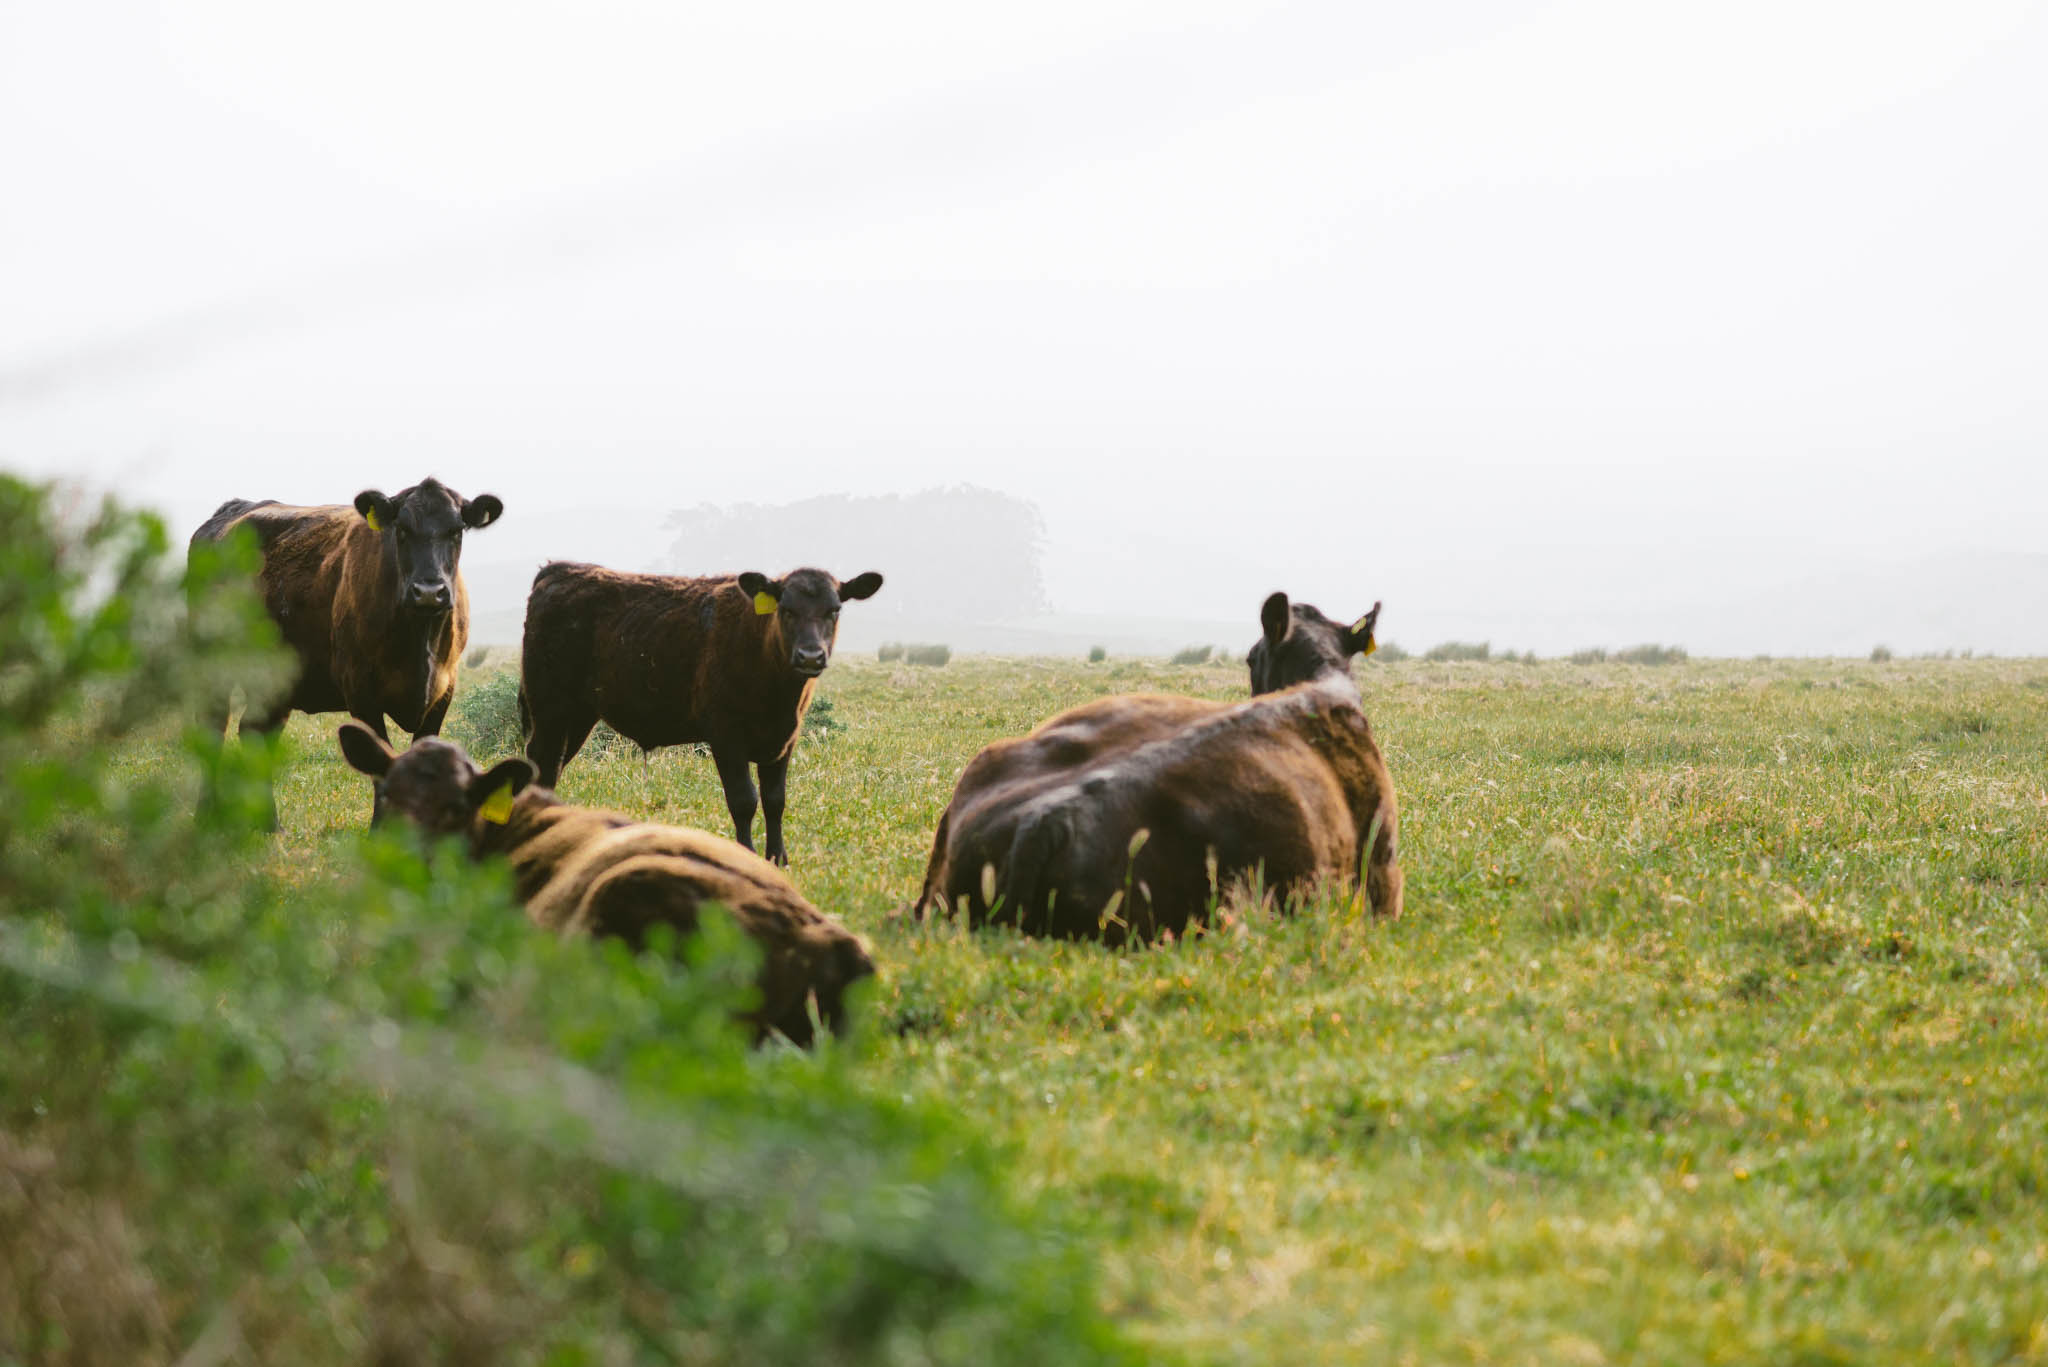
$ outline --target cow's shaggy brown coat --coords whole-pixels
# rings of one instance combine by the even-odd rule
[[[241,525],[255,532],[264,557],[258,583],[267,611],[298,658],[297,675],[291,693],[243,721],[251,730],[275,731],[294,710],[312,713],[344,710],[386,738],[386,716],[414,735],[437,735],[454,694],[458,664],[468,638],[469,602],[458,566],[463,532],[487,527],[502,514],[502,502],[490,494],[467,500],[431,478],[392,497],[366,490],[350,505],[299,506],[230,499],[192,535],[192,544],[221,539]],[[227,701],[221,699],[215,720],[225,724]]]
[[[1148,940],[1200,920],[1232,885],[1253,879],[1285,900],[1325,885],[1354,886],[1363,872],[1367,902],[1378,916],[1398,915],[1402,892],[1395,793],[1349,672],[1352,655],[1370,649],[1375,613],[1346,628],[1275,593],[1262,614],[1265,632],[1251,662],[1258,696],[1236,704],[1160,695],[1109,697],[1062,713],[1026,736],[990,744],[967,766],[939,823],[916,912],[963,911],[972,923],[1013,923],[1028,933],[1120,941],[1131,935]]]
[[[377,781],[381,807],[434,835],[463,835],[475,858],[504,857],[511,865],[517,895],[534,924],[564,935],[612,936],[641,949],[653,927],[665,924],[684,936],[695,931],[704,905],[722,905],[761,949],[760,1004],[744,1017],[760,1037],[773,1030],[802,1045],[813,1039],[811,1009],[833,1031],[844,1031],[846,988],[875,970],[859,938],[804,899],[780,869],[733,842],[698,830],[640,822],[622,814],[563,803],[549,790],[533,785],[530,761],[514,758],[481,772],[459,746],[427,738],[399,756],[366,729],[350,722],[340,729],[341,746],[350,763]],[[510,808],[496,811],[488,804],[496,796]]]
[[[701,578],[629,573],[558,561],[539,570],[529,597],[524,637],[520,702],[528,754],[543,785],[552,787],[600,720],[646,750],[689,742],[710,746],[740,845],[753,849],[752,826],[757,806],[765,816],[765,853],[773,862],[787,862],[782,830],[788,764],[803,718],[836,639],[840,603],[872,596],[882,585],[882,575],[868,572],[842,583],[821,569],[798,569],[776,581],[759,574]],[[758,766],[758,795],[748,765]]]

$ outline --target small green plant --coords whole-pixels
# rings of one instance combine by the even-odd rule
[[[1475,643],[1448,641],[1431,647],[1425,652],[1424,659],[1429,662],[1486,661],[1491,657],[1490,644],[1485,642]]]
[[[1091,647],[1087,655],[1087,661],[1091,664],[1103,663],[1107,658],[1107,652],[1105,647],[1099,644]]]
[[[1574,651],[1568,658],[1571,663],[1581,665],[1605,663],[1609,658],[1609,652],[1603,647],[1590,647]]]
[[[443,736],[462,745],[472,756],[485,763],[524,752],[525,741],[519,710],[520,673],[512,667],[466,673],[458,679],[456,696],[444,724]]]
[[[1614,652],[1614,660],[1623,663],[1658,666],[1683,663],[1689,658],[1687,653],[1681,646],[1647,643]]]
[[[877,652],[877,658],[879,662],[887,663],[902,660],[906,651],[905,645],[900,642],[887,642],[879,646]]]
[[[904,660],[911,665],[935,667],[944,667],[951,660],[951,650],[946,644],[914,644],[906,646],[904,653]]]
[[[1389,641],[1379,642],[1373,654],[1369,658],[1384,663],[1397,663],[1411,659],[1412,655],[1397,643]]]
[[[1872,663],[1883,663],[1893,661],[1894,653],[1890,647],[1880,643],[1872,648],[1869,658]]]
[[[814,741],[825,741],[846,730],[846,723],[836,716],[831,698],[815,696],[804,716],[802,732],[807,739]]]
[[[1169,664],[1177,666],[1189,666],[1205,664],[1211,659],[1214,649],[1211,645],[1185,647],[1170,657]]]

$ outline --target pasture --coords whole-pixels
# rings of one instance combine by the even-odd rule
[[[1988,660],[1621,663],[1367,662],[1357,672],[1401,802],[1407,916],[1376,925],[1336,899],[1284,919],[1239,902],[1208,936],[1120,953],[909,921],[936,816],[976,748],[1103,692],[1145,689],[1243,697],[1243,666],[964,658],[930,670],[841,656],[822,680],[829,713],[797,746],[786,822],[792,874],[807,896],[869,937],[880,968],[850,1074],[873,1093],[953,1110],[995,1146],[1012,1192],[1081,1236],[1099,1304],[1151,1355],[1209,1362],[2048,1361],[2048,662]],[[338,757],[331,718],[296,718],[278,801],[285,828],[262,859],[300,885],[340,876],[369,810],[369,788]],[[612,745],[569,767],[565,798],[730,833],[710,758]],[[461,740],[489,731],[492,663],[466,674],[446,734]]]

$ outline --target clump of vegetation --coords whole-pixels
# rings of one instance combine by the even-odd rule
[[[490,652],[490,646],[480,644],[471,647],[464,657],[463,668],[472,670],[481,668],[488,659]]]
[[[1603,647],[1591,647],[1573,651],[1568,658],[1571,663],[1581,665],[1604,663],[1609,659],[1609,652]]]
[[[1871,650],[1869,658],[1872,663],[1883,663],[1892,661],[1894,657],[1894,652],[1888,645],[1878,644]]]
[[[443,738],[456,742],[482,763],[525,752],[525,726],[519,710],[520,675],[516,666],[505,666],[466,674],[458,680],[457,693],[443,727]],[[579,752],[579,759],[602,759],[640,753],[637,746],[600,721]]]
[[[520,675],[516,669],[502,668],[489,671],[473,671],[458,678],[456,695],[443,726],[443,736],[461,745],[473,756],[483,763],[523,752],[525,740],[519,710]]]
[[[1473,643],[1454,641],[1446,641],[1430,648],[1425,652],[1424,660],[1432,662],[1473,661],[1487,661],[1491,656],[1490,644],[1485,642]]]
[[[1184,648],[1170,657],[1169,664],[1177,666],[1201,665],[1209,661],[1214,651],[1214,646],[1204,645]]]
[[[935,667],[943,667],[951,660],[951,652],[948,645],[937,643],[909,644],[904,647],[903,656],[906,663],[913,665]]]
[[[906,647],[902,642],[885,642],[877,648],[877,658],[879,662],[886,663],[898,661],[904,658]]]
[[[1390,641],[1378,642],[1373,655],[1367,658],[1375,659],[1385,663],[1396,663],[1412,659],[1411,654],[1398,644]]]
[[[819,741],[827,740],[846,729],[845,723],[835,715],[833,704],[829,697],[815,696],[803,718],[802,733],[807,739]]]
[[[1098,644],[1091,647],[1087,655],[1087,661],[1091,664],[1103,663],[1107,658],[1107,652],[1104,646]]]
[[[1689,657],[1685,649],[1676,645],[1661,645],[1653,643],[1647,643],[1616,651],[1613,657],[1617,662],[1653,666],[1677,664],[1686,662]]]
[[[749,943],[723,919],[645,955],[535,933],[517,908],[503,871],[385,830],[355,839],[341,870],[323,878],[265,854],[273,749],[261,736],[226,745],[183,719],[229,684],[274,688],[291,666],[253,596],[251,537],[195,551],[181,583],[160,521],[108,508],[77,532],[64,530],[45,490],[0,477],[0,1033],[0,1351],[8,1362],[172,1362],[1133,1361],[1093,1304],[1094,1280],[1075,1252],[1003,1194],[994,1157],[949,1111],[860,1081],[860,1042],[809,1056],[752,1051],[725,1019],[751,978]]]

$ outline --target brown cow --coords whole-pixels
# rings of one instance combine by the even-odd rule
[[[264,554],[259,584],[267,610],[298,658],[298,672],[290,694],[243,724],[253,730],[275,732],[294,710],[315,713],[344,710],[387,739],[386,716],[414,735],[437,735],[453,697],[459,659],[468,639],[469,603],[458,565],[464,531],[489,527],[503,512],[501,500],[490,494],[466,500],[431,477],[393,497],[368,489],[348,505],[298,506],[230,499],[192,535],[192,544],[222,539],[238,525],[252,528]],[[216,720],[225,725],[224,699]]]
[[[621,814],[562,803],[550,790],[532,784],[535,769],[527,759],[512,757],[482,772],[459,746],[434,739],[419,739],[401,756],[360,723],[340,727],[340,747],[351,765],[375,779],[380,813],[396,813],[431,836],[462,835],[475,859],[503,856],[511,863],[517,895],[535,925],[565,935],[615,936],[640,950],[653,926],[666,925],[685,935],[695,932],[704,905],[723,905],[761,949],[760,1005],[744,1017],[761,1039],[772,1029],[803,1045],[813,1038],[811,1008],[836,1033],[844,1033],[846,988],[875,970],[860,939],[804,899],[781,870],[731,841],[698,830],[640,822]]]
[[[882,575],[871,571],[842,583],[821,569],[798,569],[775,581],[757,573],[701,578],[625,573],[585,564],[558,562],[544,566],[533,581],[525,623],[520,704],[528,752],[542,784],[552,786],[600,719],[644,750],[685,743],[707,743],[716,765],[739,843],[750,850],[757,795],[748,765],[758,765],[767,858],[787,864],[782,825],[789,759],[804,715],[833,648],[842,601],[868,599],[882,586]]]
[[[1402,893],[1395,794],[1350,673],[1351,657],[1371,650],[1379,606],[1349,627],[1275,592],[1262,607],[1263,634],[1248,659],[1257,695],[1237,704],[1154,694],[1104,698],[1061,713],[1024,737],[994,742],[968,764],[939,823],[916,912],[965,911],[971,923],[1014,923],[1027,933],[1122,942],[1128,934],[1147,940],[1203,919],[1234,882],[1253,879],[1285,900],[1322,886],[1355,886],[1363,868],[1367,899],[1377,916],[1398,915]]]

